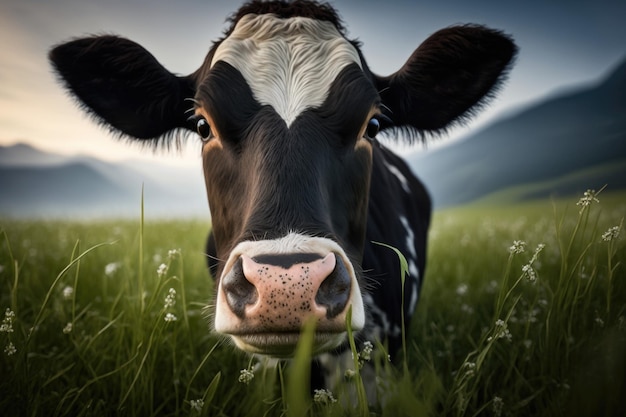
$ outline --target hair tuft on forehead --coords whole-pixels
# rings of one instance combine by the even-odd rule
[[[266,1],[254,0],[244,5],[227,20],[231,23],[231,27],[224,33],[227,38],[233,31],[236,25],[243,16],[250,14],[273,14],[282,19],[286,19],[294,17],[304,17],[332,23],[343,36],[345,36],[345,28],[335,9],[330,4],[307,0],[285,1]]]

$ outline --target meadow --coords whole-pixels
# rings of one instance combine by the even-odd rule
[[[227,340],[210,333],[207,309],[213,289],[202,250],[210,223],[197,220],[149,220],[138,214],[137,220],[59,221],[0,219],[0,415],[5,416],[404,416],[626,416],[626,253],[623,220],[626,215],[626,193],[586,193],[581,199],[545,200],[505,206],[471,206],[435,212],[431,232],[427,272],[417,313],[406,333],[406,350],[392,366],[382,343],[372,340],[372,350],[353,352],[355,367],[339,386],[312,395],[307,387],[310,358],[306,347],[310,329],[305,329],[295,361],[270,366],[236,351]],[[364,398],[361,364],[374,370],[379,402],[370,405]]]

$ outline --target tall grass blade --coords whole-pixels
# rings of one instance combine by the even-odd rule
[[[357,411],[359,416],[364,417],[369,415],[368,401],[360,371],[359,357],[351,325],[352,321],[352,306],[349,306],[346,316],[346,322],[347,334],[352,356],[355,373],[354,379],[356,387],[358,404]]]
[[[405,376],[409,375],[408,362],[407,355],[406,332],[404,308],[405,298],[405,285],[406,277],[409,272],[408,263],[401,251],[394,247],[384,243],[374,241],[373,243],[390,249],[394,251],[399,260],[401,269],[401,277],[400,275],[401,283],[401,332],[403,355],[403,369]]]
[[[300,417],[305,416],[311,404],[310,397],[310,387],[312,351],[317,321],[315,317],[311,316],[305,322],[302,328],[294,357],[288,375],[286,390],[287,416],[292,417]]]

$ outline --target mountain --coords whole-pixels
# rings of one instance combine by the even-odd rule
[[[444,207],[468,203],[514,186],[520,192],[511,199],[518,200],[560,194],[580,193],[588,189],[598,189],[607,183],[612,190],[626,188],[626,60],[614,69],[610,75],[598,83],[559,95],[492,124],[465,139],[445,147],[410,155],[407,159],[414,170],[426,184],[432,195],[436,207]]]
[[[199,165],[190,167],[171,166],[156,162],[131,160],[119,162],[106,162],[93,157],[81,156],[69,157],[43,151],[24,144],[18,144],[8,147],[0,147],[0,216],[23,217],[55,217],[76,218],[111,217],[137,217],[140,213],[142,187],[146,216],[171,217],[192,216],[205,217],[209,215],[202,176]]]
[[[6,214],[22,217],[29,217],[43,215],[59,216],[79,208],[83,216],[97,215],[98,211],[106,205],[114,211],[121,206],[123,201],[132,197],[128,190],[123,189],[100,173],[87,165],[78,163],[71,163],[56,166],[44,167],[0,167],[0,212]]]
[[[62,156],[45,152],[23,143],[18,143],[14,145],[5,147],[0,146],[0,167],[35,166],[48,166],[61,164],[67,162],[67,157]]]

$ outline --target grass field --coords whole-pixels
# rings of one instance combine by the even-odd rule
[[[0,416],[251,416],[350,415],[371,416],[626,416],[626,255],[623,222],[626,212],[626,194],[602,194],[574,200],[538,202],[506,207],[475,206],[439,212],[433,218],[427,274],[419,307],[407,336],[407,351],[396,366],[389,365],[384,347],[375,341],[368,366],[375,370],[379,402],[372,405],[363,400],[359,370],[339,386],[311,397],[306,387],[309,359],[304,343],[295,362],[265,368],[210,332],[206,311],[213,285],[206,271],[203,247],[209,223],[199,221],[126,221],[116,222],[22,221],[0,220]],[[365,351],[355,358],[366,362]]]

